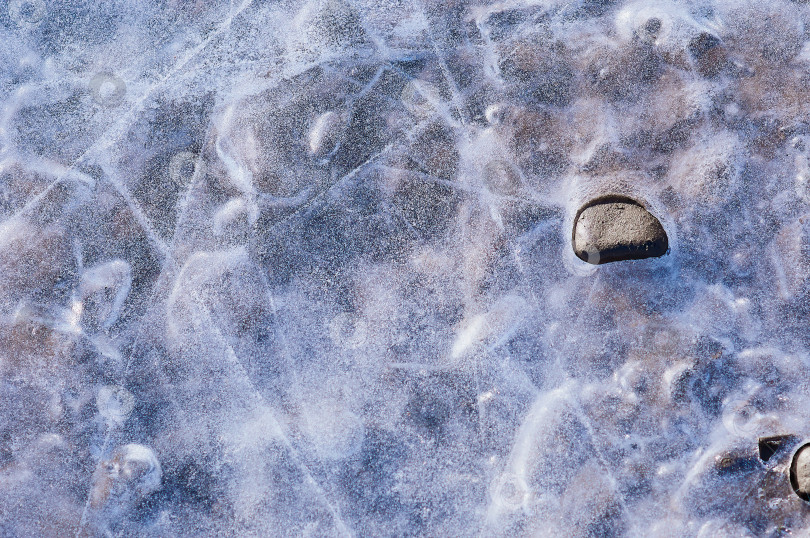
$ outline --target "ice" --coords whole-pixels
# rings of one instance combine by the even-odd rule
[[[0,6],[0,526],[1,536],[796,536],[810,533],[805,442],[810,442],[810,116],[810,7],[801,1],[546,1],[388,0],[88,2],[12,0]],[[660,258],[591,265],[575,257],[572,232],[580,208],[601,198],[629,199],[662,223],[670,251]]]

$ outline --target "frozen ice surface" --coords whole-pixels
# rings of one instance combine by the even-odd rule
[[[791,459],[810,432],[810,6],[801,2],[613,2],[608,0],[469,2],[463,0],[155,1],[8,0],[0,9],[0,536],[800,536],[810,532],[810,505],[793,492],[807,489],[807,458]],[[671,251],[663,257],[593,266],[576,258],[570,241],[577,209],[602,195],[631,198],[651,212],[666,230]]]

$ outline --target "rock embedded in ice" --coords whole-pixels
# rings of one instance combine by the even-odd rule
[[[758,443],[760,458],[763,462],[768,462],[774,455],[799,440],[793,435],[788,434],[786,435],[778,435],[759,438]]]
[[[810,445],[804,444],[794,455],[790,470],[790,475],[791,483],[797,495],[805,500],[810,500]]]
[[[134,407],[134,397],[129,391],[122,387],[118,386],[105,386],[100,389],[96,398],[96,402],[99,413],[108,423],[120,425],[125,422]]]
[[[82,326],[88,333],[108,329],[117,321],[132,285],[131,265],[122,260],[118,259],[87,269],[82,275],[78,288],[78,298],[81,302],[77,309],[81,315]]]
[[[658,219],[636,202],[626,198],[607,198],[593,202],[581,209],[575,220],[573,234],[573,247],[576,254],[582,260],[595,265],[626,260],[637,260],[663,256],[669,248],[667,234]]]

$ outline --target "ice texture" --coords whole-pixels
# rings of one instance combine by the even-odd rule
[[[807,458],[791,459],[810,434],[810,9],[805,2],[548,0],[477,3],[463,0],[140,1],[10,0],[0,5],[0,536],[802,536],[810,532],[810,505],[792,487],[807,489]],[[661,258],[590,265],[576,258],[571,243],[574,216],[582,206],[604,195],[633,199],[656,216],[668,235],[670,252]]]

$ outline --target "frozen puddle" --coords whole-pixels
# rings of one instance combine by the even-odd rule
[[[0,8],[0,455],[0,536],[800,536],[810,532],[810,330],[810,84],[810,7],[800,2],[507,2],[318,0],[306,2],[56,2],[12,0]]]

